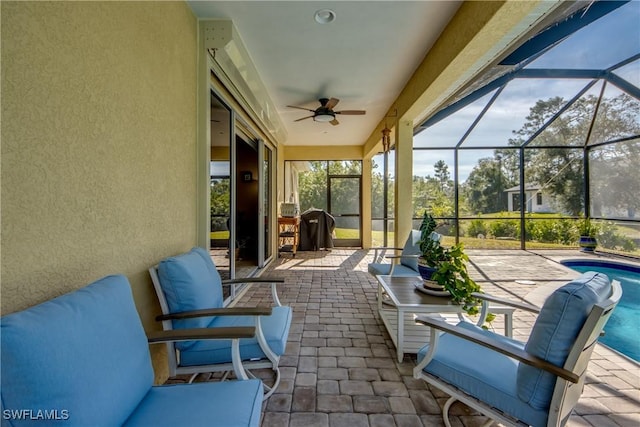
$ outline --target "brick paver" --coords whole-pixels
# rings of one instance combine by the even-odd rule
[[[401,364],[395,358],[395,347],[376,315],[376,280],[366,272],[372,256],[365,250],[335,249],[331,251],[301,252],[294,258],[279,258],[262,275],[274,275],[285,278],[285,283],[278,288],[282,303],[293,307],[294,319],[285,356],[281,360],[282,384],[264,406],[263,427],[275,426],[282,427],[345,426],[349,427],[442,426],[441,410],[447,396],[411,376],[416,359],[407,355]],[[568,426],[636,426],[640,424],[640,366],[598,344],[590,365],[585,391],[569,421]],[[481,284],[486,292],[509,298],[523,297],[538,285],[553,281],[561,284],[576,274],[555,262],[563,257],[578,258],[579,251],[541,251],[537,254],[523,251],[469,251],[472,277]],[[459,402],[451,407],[450,416],[453,426],[473,427],[482,425],[486,419]],[[535,318],[529,314],[517,312],[514,318],[514,337],[525,341]],[[264,289],[248,288],[238,304],[250,306],[264,303],[269,299]],[[498,332],[502,332],[502,321],[500,317],[492,323]],[[516,280],[535,280],[536,285],[518,284]]]

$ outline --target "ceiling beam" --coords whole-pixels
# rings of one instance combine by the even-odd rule
[[[397,120],[411,120],[415,126],[432,113],[450,96],[466,84],[475,76],[489,65],[496,62],[521,36],[529,31],[538,21],[556,8],[561,1],[467,1],[463,3],[432,48],[427,54],[385,116],[393,117]],[[363,157],[367,158],[380,151],[382,130],[386,124],[384,118],[372,132],[363,147]]]

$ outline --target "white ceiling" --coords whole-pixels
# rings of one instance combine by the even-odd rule
[[[460,5],[460,1],[188,1],[195,15],[205,19],[231,19],[252,59],[286,129],[288,145],[359,145],[364,143],[375,127],[384,117],[390,106]],[[318,101],[321,97],[341,99],[335,110],[367,110],[366,115],[336,116],[340,123],[336,126],[307,119],[300,122],[293,121],[311,114],[302,110],[286,107],[294,105],[315,109],[320,105]],[[327,7],[336,13],[336,21],[322,25],[315,22],[313,13]]]

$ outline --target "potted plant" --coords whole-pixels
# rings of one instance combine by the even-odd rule
[[[424,280],[430,280],[432,275],[436,270],[443,255],[443,249],[440,244],[440,235],[435,232],[436,227],[436,223],[431,214],[425,212],[419,229],[420,233],[420,242],[419,240],[420,255],[418,259],[418,269],[421,276]]]
[[[439,234],[435,233],[436,223],[431,215],[425,212],[420,226],[421,236],[419,244],[421,254],[418,262],[418,266],[424,280],[435,282],[444,290],[448,292],[455,303],[463,306],[463,310],[471,315],[478,314],[480,301],[471,294],[482,291],[481,287],[470,278],[467,268],[468,258],[461,243],[449,248],[442,247]],[[421,270],[431,269],[431,275],[425,279],[425,275]]]
[[[578,232],[580,236],[578,244],[581,252],[594,252],[597,246],[597,241],[595,237],[599,231],[599,226],[591,222],[590,218],[584,217],[579,220],[577,224]]]

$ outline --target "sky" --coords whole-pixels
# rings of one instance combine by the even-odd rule
[[[606,69],[640,52],[640,0],[635,0],[624,5],[573,34],[530,64],[525,68]],[[518,130],[525,122],[531,106],[539,99],[546,99],[558,95],[568,101],[590,82],[586,79],[515,79],[510,82],[465,141],[465,146],[484,146],[505,147],[514,130]],[[487,104],[495,92],[492,92],[441,121],[414,136],[414,147],[451,147],[455,145]],[[433,167],[436,161],[442,159],[449,165],[449,170],[453,175],[453,150],[414,150],[414,175],[434,175]],[[480,158],[493,156],[493,150],[459,151],[459,181],[464,182]],[[631,83],[640,86],[640,60],[636,60],[614,72]],[[586,94],[599,94],[601,84],[596,84]]]

